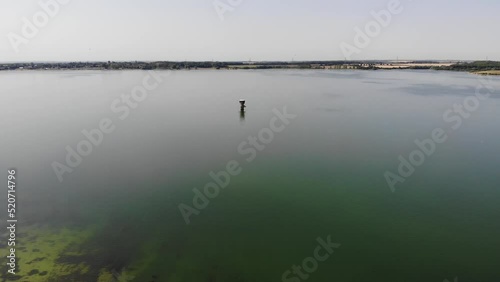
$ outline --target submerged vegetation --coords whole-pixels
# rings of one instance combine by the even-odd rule
[[[89,271],[89,265],[81,261],[68,261],[62,262],[61,259],[68,256],[82,256],[86,251],[78,247],[91,237],[93,232],[92,228],[86,229],[80,229],[60,228],[54,229],[46,227],[25,227],[19,235],[22,241],[22,246],[17,248],[19,252],[18,266],[18,270],[12,278],[18,281],[28,281],[32,282],[43,281],[70,281],[65,278],[83,278],[88,277]]]

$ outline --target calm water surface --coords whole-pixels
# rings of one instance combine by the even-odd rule
[[[459,281],[499,281],[500,241],[500,128],[500,78],[490,78],[480,93],[492,93],[490,99],[482,100],[457,129],[452,129],[460,115],[453,113],[448,116],[454,122],[443,120],[443,114],[475,93],[481,77],[463,73],[424,71],[190,71],[158,72],[163,82],[121,120],[111,104],[139,84],[148,73],[143,71],[0,72],[1,182],[6,183],[8,167],[18,169],[18,235],[19,281],[305,281],[330,281],[355,282],[378,281],[437,282],[458,277]],[[421,166],[392,192],[383,176],[386,171],[397,173],[400,155],[407,159],[417,147],[413,141],[430,138],[435,128],[442,128],[448,137]],[[53,162],[65,163],[67,145],[74,148],[85,138],[81,131],[96,129],[103,118],[109,118],[115,128],[88,156],[59,182],[52,166]],[[179,209],[181,203],[193,206],[193,188],[201,189],[212,180],[208,173],[224,171],[229,161],[238,161],[241,171],[199,214],[190,216],[190,225],[186,224]],[[285,107],[295,118],[249,161],[250,154],[240,154],[237,146],[268,127],[276,109],[282,112]],[[318,238],[328,238],[341,246],[311,273],[294,274],[292,267],[314,256]],[[2,231],[5,225],[6,193],[1,193]],[[238,101],[241,97],[247,100],[246,114],[240,114]],[[2,243],[2,258],[7,247]]]

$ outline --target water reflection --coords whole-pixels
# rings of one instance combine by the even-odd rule
[[[245,122],[246,112],[243,108],[241,109],[240,110],[240,122],[243,123]]]
[[[245,119],[245,115],[246,101],[244,99],[240,99],[239,101],[240,105],[240,122],[243,123],[244,123]]]

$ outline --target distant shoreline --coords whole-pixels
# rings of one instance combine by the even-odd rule
[[[500,62],[488,61],[464,62],[440,61],[318,61],[296,62],[171,62],[167,61],[153,62],[71,62],[49,63],[6,63],[0,64],[0,71],[25,70],[137,70],[200,70],[207,69],[246,70],[279,69],[292,69],[333,70],[443,70],[468,72],[480,75],[500,75]]]
[[[487,75],[496,76],[500,75],[500,70],[492,70],[490,71],[485,71],[471,72],[474,74],[480,75],[484,75],[489,76]]]

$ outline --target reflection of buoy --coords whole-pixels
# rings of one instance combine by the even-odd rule
[[[245,103],[247,102],[243,99],[240,99],[239,101],[241,108],[242,112],[246,106]]]

